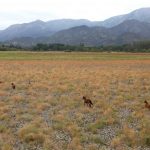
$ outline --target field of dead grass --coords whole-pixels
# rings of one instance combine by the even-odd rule
[[[150,111],[144,108],[144,100],[147,100],[150,104],[150,60],[135,60],[87,61],[66,60],[58,61],[12,61],[4,60],[0,62],[0,106],[0,149],[3,150],[134,150],[150,150]],[[89,108],[84,105],[82,98],[84,95],[91,99],[94,105],[93,108]],[[15,90],[11,88],[12,81],[16,86]]]

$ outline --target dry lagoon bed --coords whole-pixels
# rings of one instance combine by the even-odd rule
[[[83,60],[47,60],[43,61],[31,60],[23,60],[17,61],[1,60],[0,63],[0,144],[0,150],[150,150],[150,111],[144,107],[144,100],[147,100],[150,104],[150,60],[99,60],[93,61]],[[94,105],[90,108],[84,106],[82,96],[86,96],[91,99]],[[11,85],[12,81],[16,85],[16,89],[12,89]]]

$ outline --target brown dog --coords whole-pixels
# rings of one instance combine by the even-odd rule
[[[145,108],[148,108],[150,111],[150,105],[145,99],[144,104],[145,102]]]
[[[11,83],[12,89],[15,89],[16,87],[14,83]]]
[[[89,106],[87,107],[92,107],[93,104],[91,100],[86,98],[87,97],[83,96],[84,104],[85,105]]]

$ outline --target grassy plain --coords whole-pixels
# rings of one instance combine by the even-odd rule
[[[114,52],[112,53],[108,53],[90,52],[29,52],[23,51],[25,52],[15,51],[7,51],[5,52],[0,52],[0,60],[144,60],[150,60],[150,53],[118,53]]]
[[[0,52],[0,149],[5,150],[111,150],[150,150],[150,111],[144,108],[144,99],[150,103],[150,54],[108,53],[63,53],[55,52],[51,53],[15,52]],[[92,109],[84,106],[82,98],[84,95],[91,99],[94,105]],[[11,87],[12,81],[16,86],[15,91]]]

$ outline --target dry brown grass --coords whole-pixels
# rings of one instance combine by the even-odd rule
[[[25,149],[39,149],[48,150],[52,149],[57,150],[80,150],[85,149],[90,150],[114,148],[119,150],[128,149],[150,149],[150,111],[144,108],[144,100],[150,101],[150,60],[132,60],[94,61],[79,61],[69,60],[67,61],[0,61],[0,79],[3,83],[0,84],[0,149],[5,150],[18,150],[22,148]],[[83,95],[91,99],[93,103],[93,108],[85,107],[82,99]],[[13,81],[17,88],[14,91],[11,87]]]

